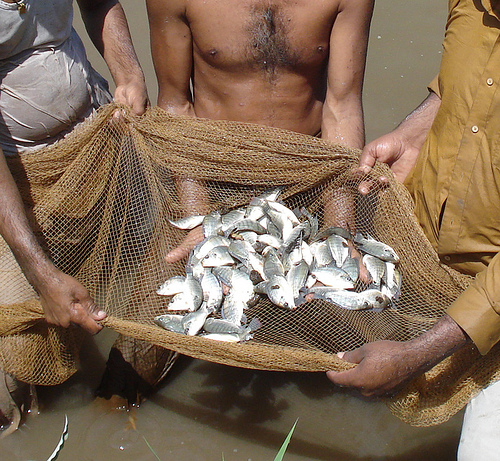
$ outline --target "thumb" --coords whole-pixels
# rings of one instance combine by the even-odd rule
[[[359,348],[354,350],[345,352],[338,352],[337,355],[339,358],[347,362],[355,364],[359,364],[362,360],[363,359],[363,355]]]

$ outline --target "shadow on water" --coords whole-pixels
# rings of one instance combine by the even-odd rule
[[[331,404],[328,400],[336,395],[345,397],[349,394],[332,386],[322,373],[288,373],[259,371],[235,368],[222,365],[200,362],[192,366],[191,360],[183,356],[167,382],[158,393],[151,397],[151,401],[163,409],[188,417],[195,418],[197,422],[228,435],[273,449],[280,446],[286,435],[286,431],[271,429],[267,423],[280,420],[290,409],[292,402],[279,391],[292,386],[298,389],[293,398],[317,401],[311,405]],[[428,460],[453,460],[458,446],[458,434],[451,435],[436,442],[410,450],[398,455],[368,456],[356,456],[352,450],[336,449],[322,443],[316,443],[302,436],[296,430],[286,453],[303,456],[308,459],[344,461],[381,460],[407,461]],[[191,403],[169,396],[168,387],[174,385],[180,375],[191,366],[191,373],[198,375],[199,388],[190,395]],[[368,405],[375,403],[352,394],[351,398],[363,401]],[[328,426],[328,421],[318,420],[315,424]]]

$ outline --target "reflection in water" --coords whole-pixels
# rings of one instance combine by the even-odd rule
[[[19,461],[47,459],[59,439],[65,413],[69,419],[69,437],[59,457],[58,461],[171,460],[196,460],[261,461],[273,459],[295,420],[299,420],[285,457],[285,461],[326,460],[330,461],[359,460],[450,461],[455,459],[462,414],[437,427],[412,428],[391,415],[384,403],[367,401],[334,388],[323,374],[266,372],[234,368],[184,358],[178,361],[158,392],[134,412],[112,410],[93,400],[93,391],[98,384],[109,348],[114,338],[112,333],[104,331],[88,344],[82,359],[82,371],[64,385],[40,390],[41,415],[29,418],[21,430],[0,442],[0,460]],[[368,140],[389,131],[426,96],[426,86],[438,70],[442,34],[446,13],[446,1],[438,5],[432,0],[409,3],[392,0],[377,0],[371,31],[364,96],[365,116]],[[156,83],[149,52],[146,15],[144,2],[121,0],[130,20],[131,30],[146,76],[152,102],[156,102]],[[106,68],[82,32],[91,60],[99,71],[109,78]],[[84,31],[77,17],[76,25],[79,31]]]

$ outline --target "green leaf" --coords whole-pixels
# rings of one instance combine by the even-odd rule
[[[291,429],[281,447],[274,460],[275,461],[280,461],[282,460],[287,448],[292,436],[293,432],[298,421],[298,417]]]

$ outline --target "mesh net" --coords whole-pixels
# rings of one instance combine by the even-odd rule
[[[304,135],[257,125],[172,116],[155,107],[144,116],[135,118],[123,109],[120,119],[113,116],[118,106],[110,105],[102,107],[93,119],[53,146],[22,156],[25,183],[35,204],[34,213],[49,252],[56,265],[82,282],[109,317],[102,323],[121,334],[196,358],[239,367],[280,371],[310,371],[343,370],[352,366],[337,358],[335,352],[349,350],[378,339],[409,340],[429,329],[471,280],[441,265],[436,254],[415,219],[411,197],[385,166],[378,164],[367,179],[352,174],[360,152]],[[331,212],[336,223],[344,224],[391,246],[400,257],[401,293],[393,307],[379,311],[350,311],[317,298],[292,310],[277,307],[264,297],[245,313],[248,318],[258,317],[262,325],[248,342],[230,343],[166,331],[155,324],[154,317],[167,312],[169,298],[155,293],[159,286],[170,277],[186,274],[186,258],[168,265],[164,256],[181,243],[187,232],[172,226],[168,221],[181,219],[199,203],[198,191],[202,189],[206,199],[204,213],[213,210],[225,212],[247,205],[252,198],[276,186],[282,187],[280,198],[290,209],[304,208],[319,218],[320,229],[329,225],[324,203],[335,203]],[[74,372],[81,339],[77,329],[64,330],[46,325],[34,293],[14,284],[15,262],[5,247],[0,263],[4,287],[17,298],[4,301],[0,313],[0,358],[4,370],[27,382],[46,385],[61,383]],[[473,348],[459,351],[410,384],[387,404],[395,415],[413,425],[423,426],[442,423],[462,408],[481,388],[500,377],[498,347],[482,358]],[[374,186],[366,197],[356,193],[360,181],[374,180]],[[192,189],[187,196],[178,187],[187,178],[204,187]],[[390,178],[387,186],[375,181],[381,174]]]

